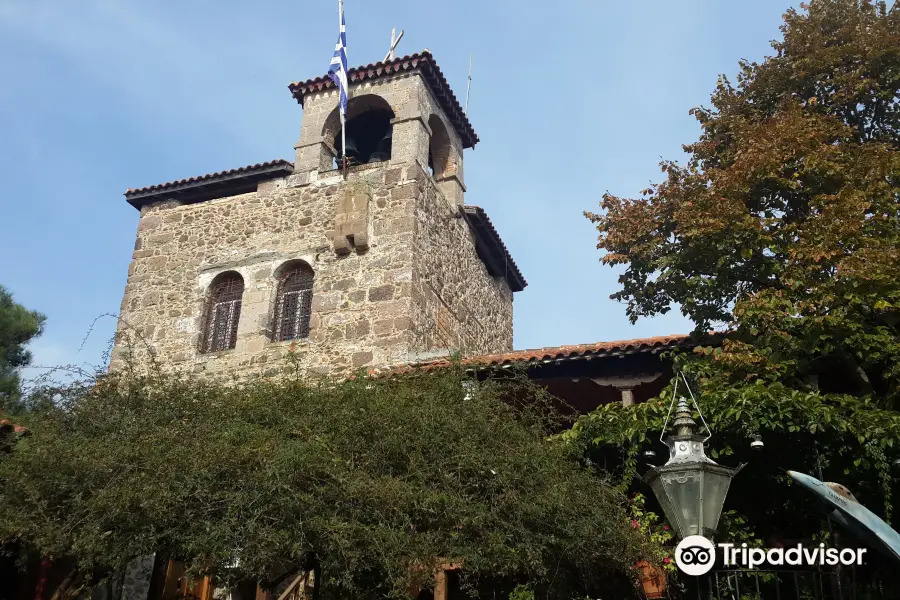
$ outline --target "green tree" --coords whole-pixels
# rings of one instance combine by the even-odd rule
[[[324,597],[384,598],[405,596],[410,585],[427,583],[433,566],[441,561],[461,562],[465,584],[505,598],[518,583],[557,598],[595,596],[618,581],[630,590],[629,567],[643,555],[641,542],[627,525],[623,497],[603,480],[580,466],[565,446],[546,442],[558,423],[541,391],[526,382],[476,383],[454,368],[438,374],[413,374],[391,378],[311,382],[293,379],[224,385],[158,375],[143,379],[120,374],[74,386],[32,391],[19,422],[30,431],[0,463],[0,541],[16,540],[40,555],[75,558],[82,574],[107,572],[135,557],[159,550],[225,580],[271,580],[287,567],[319,565]]]
[[[661,163],[667,179],[633,200],[605,194],[600,214],[587,214],[597,225],[604,264],[625,266],[615,298],[626,302],[630,319],[663,313],[676,303],[701,332],[722,325],[731,332],[716,359],[741,381],[759,377],[802,389],[868,395],[887,408],[897,404],[900,379],[900,108],[900,8],[858,0],[817,0],[785,14],[782,41],[772,42],[776,53],[760,63],[742,61],[735,85],[722,75],[712,98],[712,107],[692,110],[703,129],[699,141],[684,147],[691,156],[687,164]]]
[[[624,269],[614,299],[626,302],[631,321],[666,312],[676,305],[695,323],[698,336],[719,328],[718,341],[676,361],[691,377],[715,436],[713,446],[732,461],[749,460],[751,465],[738,476],[728,504],[747,514],[750,526],[767,535],[809,536],[825,527],[809,498],[789,488],[780,468],[792,468],[846,483],[863,503],[890,519],[898,484],[890,478],[900,426],[900,298],[900,9],[882,3],[854,0],[814,0],[784,14],[783,39],[773,42],[774,54],[759,63],[742,60],[735,82],[721,75],[708,107],[692,109],[701,126],[700,140],[685,146],[688,163],[662,162],[665,179],[631,199],[604,194],[599,214],[585,213],[597,226],[603,263]],[[567,439],[579,441],[592,459],[621,471],[627,485],[639,467],[639,454],[658,436],[671,395],[632,410],[608,406],[581,420]],[[759,433],[766,442],[766,452],[752,456],[748,442]]]
[[[28,310],[20,304],[15,303],[11,294],[0,285],[0,401],[6,401],[18,397],[20,385],[20,381],[17,370],[30,363],[31,353],[24,348],[27,342],[39,335],[42,331],[45,320],[45,316],[37,312]]]

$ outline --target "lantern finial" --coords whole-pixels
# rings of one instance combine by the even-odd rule
[[[690,436],[694,435],[696,428],[696,423],[692,417],[689,406],[686,399],[683,396],[679,398],[676,410],[675,419],[673,422],[677,436]]]

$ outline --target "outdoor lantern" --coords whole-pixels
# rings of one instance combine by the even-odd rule
[[[712,538],[718,523],[731,480],[744,465],[734,468],[720,466],[705,455],[705,443],[709,438],[696,433],[697,428],[686,399],[682,396],[678,401],[674,422],[674,434],[661,441],[669,446],[670,458],[665,465],[651,468],[644,478],[651,487],[667,519],[680,539],[695,534]]]

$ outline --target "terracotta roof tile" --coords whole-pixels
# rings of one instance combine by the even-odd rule
[[[692,345],[690,336],[686,334],[674,335],[575,345],[567,345],[515,351],[507,353],[476,356],[467,359],[463,362],[473,364],[496,365],[503,365],[519,363],[533,363],[572,359],[609,354],[642,352],[667,349]]]
[[[158,199],[160,195],[168,195],[189,190],[198,191],[202,188],[214,185],[222,186],[226,184],[244,184],[252,182],[269,175],[273,177],[288,175],[293,171],[293,163],[283,159],[274,160],[208,174],[168,182],[135,189],[129,188],[124,194],[129,203],[138,208],[149,201]]]
[[[574,359],[612,354],[657,351],[692,345],[690,335],[684,334],[586,344],[572,345],[515,351],[508,353],[471,357],[467,362],[491,365],[502,365],[518,363],[532,363]]]
[[[473,148],[479,139],[462,107],[454,94],[440,68],[429,51],[425,50],[419,53],[349,69],[347,78],[351,84],[403,72],[420,71],[463,143],[464,148]],[[302,105],[306,94],[335,87],[334,83],[326,76],[320,76],[306,81],[291,83],[288,87],[294,97]]]
[[[278,159],[218,172],[197,176],[139,188],[128,188],[124,195],[128,197],[155,191],[166,190],[182,186],[186,184],[197,183],[250,172],[254,172],[275,167],[283,167],[293,169],[293,163],[283,159]]]
[[[461,363],[476,369],[486,369],[516,365],[525,366],[574,360],[588,360],[605,356],[663,351],[680,348],[691,348],[704,342],[687,334],[674,334],[672,335],[595,343],[521,350],[503,353],[474,356],[462,359]],[[371,374],[380,374],[386,372],[400,372],[413,369],[423,369],[427,370],[449,366],[452,361],[448,358],[439,358],[394,366],[383,370],[372,370]]]

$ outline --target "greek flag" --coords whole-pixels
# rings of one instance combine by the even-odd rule
[[[330,64],[328,75],[334,83],[339,88],[341,114],[342,122],[346,114],[348,98],[347,94],[348,88],[348,81],[347,76],[348,66],[346,49],[347,45],[346,38],[346,29],[344,17],[343,0],[339,0],[340,26],[339,40],[336,45],[333,57]]]

